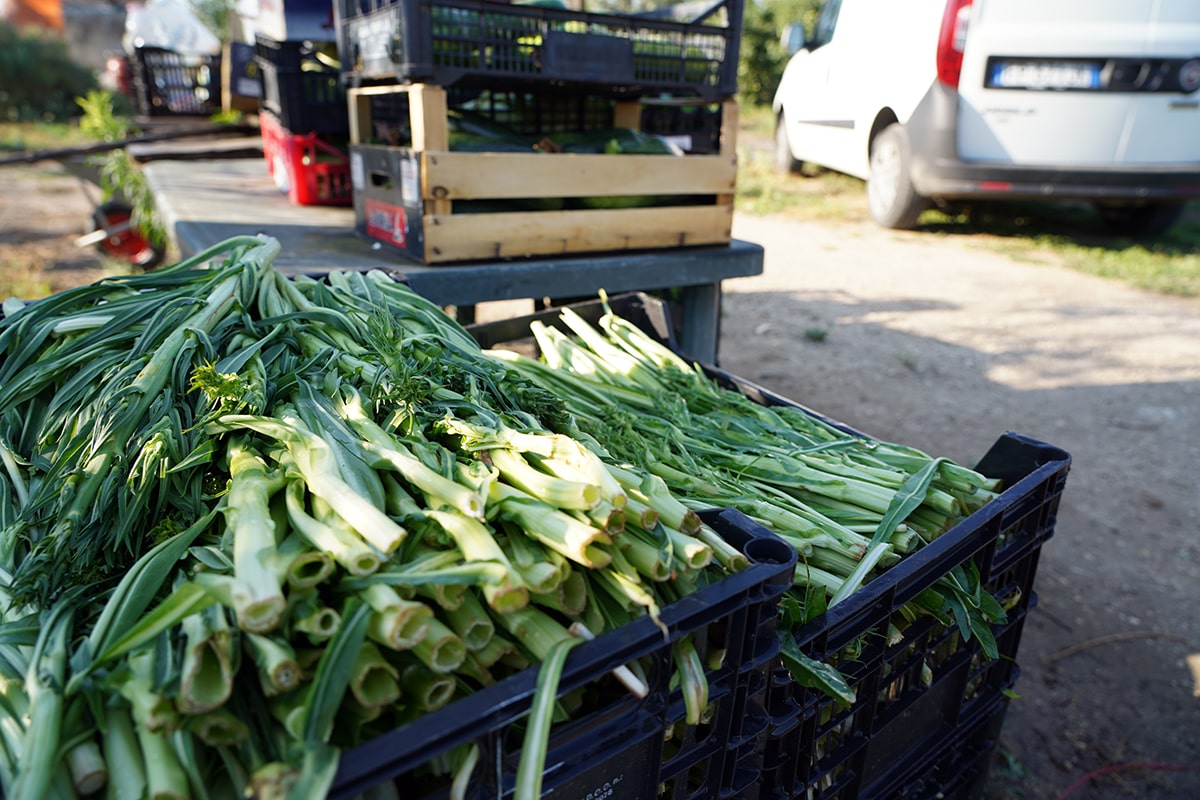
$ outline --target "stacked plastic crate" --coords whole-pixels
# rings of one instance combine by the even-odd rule
[[[609,11],[640,4],[580,0],[507,3],[484,0],[335,0],[339,47],[349,99],[351,156],[356,228],[423,263],[730,243],[736,171],[735,140],[737,63],[743,0],[671,4],[647,2],[639,13]]]
[[[347,138],[349,127],[346,97],[337,57],[337,40],[331,0],[275,0],[260,5],[254,54],[261,73],[263,87],[259,117],[267,169],[276,184],[294,204],[349,206],[351,201]]]
[[[132,86],[138,115],[150,118],[177,116],[207,115],[221,111],[221,56],[188,54],[151,46],[135,47],[132,59]]]

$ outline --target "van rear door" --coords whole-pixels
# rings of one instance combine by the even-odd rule
[[[960,79],[957,136],[959,156],[963,161],[1070,168],[1161,166],[1200,163],[1200,4],[1196,0],[973,0]]]

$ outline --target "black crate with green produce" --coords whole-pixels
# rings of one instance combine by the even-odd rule
[[[535,797],[554,788],[643,796],[664,786],[672,797],[725,797],[757,782],[755,745],[767,722],[746,709],[763,703],[777,649],[778,601],[791,585],[796,551],[738,511],[690,511],[635,466],[608,460],[593,442],[549,429],[564,413],[552,390],[521,377],[490,356],[446,313],[383,271],[340,271],[289,277],[273,266],[280,242],[260,235],[231,238],[179,264],[77,287],[36,301],[5,300],[0,331],[0,580],[3,626],[0,785],[10,798],[113,792],[122,796],[348,796],[398,780],[405,793],[420,784],[435,795]]]
[[[1052,536],[1071,457],[1057,447],[1014,433],[1005,433],[971,469],[899,445],[880,441],[711,365],[692,365],[676,353],[668,309],[661,300],[634,293],[469,328],[474,336],[520,370],[553,386],[584,432],[621,457],[646,467],[695,509],[707,504],[739,508],[790,542],[800,551],[795,587],[781,602],[781,654],[760,712],[768,719],[767,732],[758,742],[762,774],[759,797],[901,797],[931,762],[946,760],[980,715],[988,715],[1014,689],[1022,627],[1036,600],[1033,583],[1042,546]]]

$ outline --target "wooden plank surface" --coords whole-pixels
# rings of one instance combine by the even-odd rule
[[[504,199],[530,197],[572,197],[683,194],[729,194],[735,191],[737,157],[724,155],[708,156],[486,153],[428,152],[423,155],[423,189],[426,199]]]
[[[731,242],[732,205],[712,205],[608,210],[585,210],[428,216],[424,218],[426,262],[431,263],[474,259],[513,258],[534,255],[558,255],[587,252],[725,244]]]

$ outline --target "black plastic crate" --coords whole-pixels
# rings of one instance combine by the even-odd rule
[[[275,115],[287,132],[301,134],[347,135],[349,131],[349,118],[346,92],[336,62],[331,62],[323,43],[310,41],[277,41],[259,34],[255,42],[256,59],[260,68],[263,86],[262,107]]]
[[[464,125],[476,124],[494,129],[501,138],[506,135],[530,137],[529,150],[537,137],[565,132],[588,131],[612,127],[616,101],[609,96],[552,89],[532,90],[528,88],[502,87],[478,88],[458,86],[446,89],[445,96],[451,131],[461,119]],[[372,130],[359,133],[367,140],[392,145],[411,146],[410,99],[406,92],[368,94]]]
[[[800,648],[810,658],[837,666],[857,694],[848,707],[815,689],[798,685],[780,662],[772,671],[760,710],[768,719],[767,734],[758,742],[759,798],[823,800],[941,796],[929,777],[928,765],[955,757],[956,742],[969,739],[973,724],[1006,698],[1018,677],[1016,658],[1026,614],[1037,603],[1033,586],[1042,546],[1053,534],[1058,507],[1070,465],[1070,455],[1057,447],[1009,432],[998,439],[975,467],[985,475],[1005,481],[1001,495],[917,552],[911,554],[826,613],[793,633]],[[919,617],[897,642],[889,643],[888,627],[899,608],[954,569],[971,561],[978,568],[982,584],[1007,608],[1008,620],[994,629],[999,658],[986,659],[976,638],[965,641],[956,627],[946,627],[928,617]],[[641,292],[609,298],[613,310],[665,344],[675,347],[672,320],[665,302]],[[533,319],[556,325],[557,308],[519,318],[469,328],[485,348],[502,344],[534,347],[520,341]],[[852,433],[860,432],[709,364],[704,370],[721,384],[766,405],[792,405]],[[570,306],[593,323],[604,312],[600,302],[590,301]],[[917,784],[929,789],[927,794],[911,794]]]
[[[343,70],[349,82],[392,81],[449,86],[463,81],[496,85],[498,80],[594,86],[616,94],[643,94],[662,91],[682,93],[711,99],[729,97],[737,91],[737,65],[743,13],[743,0],[719,0],[706,4],[684,3],[643,14],[594,13],[533,5],[508,5],[480,0],[335,0],[334,7]]]
[[[674,142],[687,152],[700,154],[717,153],[721,148],[722,108],[721,103],[697,103],[667,98],[649,98],[644,101],[640,122],[642,131],[664,137]]]
[[[450,87],[446,92],[448,112],[493,124],[516,136],[537,137],[613,128],[618,99],[608,95],[555,89]],[[686,152],[694,154],[712,154],[720,151],[723,118],[722,103],[691,102],[666,98],[639,98],[637,128],[646,133],[661,136],[673,142]],[[369,94],[368,99],[373,130],[361,132],[365,139],[404,145],[408,145],[409,99],[405,93]]]
[[[222,110],[221,76],[221,55],[191,55],[160,48],[142,47],[136,49],[132,61],[133,85],[137,110],[141,116],[196,115],[210,115]]]
[[[723,510],[702,513],[703,520],[750,559],[750,566],[661,609],[668,636],[647,616],[571,650],[557,691],[560,698],[581,687],[605,700],[599,708],[553,727],[545,766],[542,791],[567,797],[664,798],[725,798],[743,791],[758,779],[753,745],[765,731],[766,719],[745,713],[766,690],[766,672],[779,651],[775,625],[779,597],[790,586],[797,555],[784,542],[737,511]],[[511,727],[528,713],[534,696],[537,670],[532,667],[342,754],[331,797],[348,798],[393,781],[403,797],[444,797],[448,791],[448,779],[429,776],[427,765],[463,744],[476,743],[481,754],[465,797],[479,800],[511,796],[521,742]],[[724,653],[719,665],[707,667],[711,712],[700,726],[686,726],[682,696],[670,688],[672,645],[690,635],[702,654]],[[635,661],[644,666],[651,692],[640,700],[614,685],[610,671]]]
[[[929,753],[927,758],[917,760],[910,775],[891,788],[887,796],[900,800],[978,800],[983,794],[991,761],[995,752],[1008,708],[1009,697],[1003,696],[964,721],[953,739]]]

